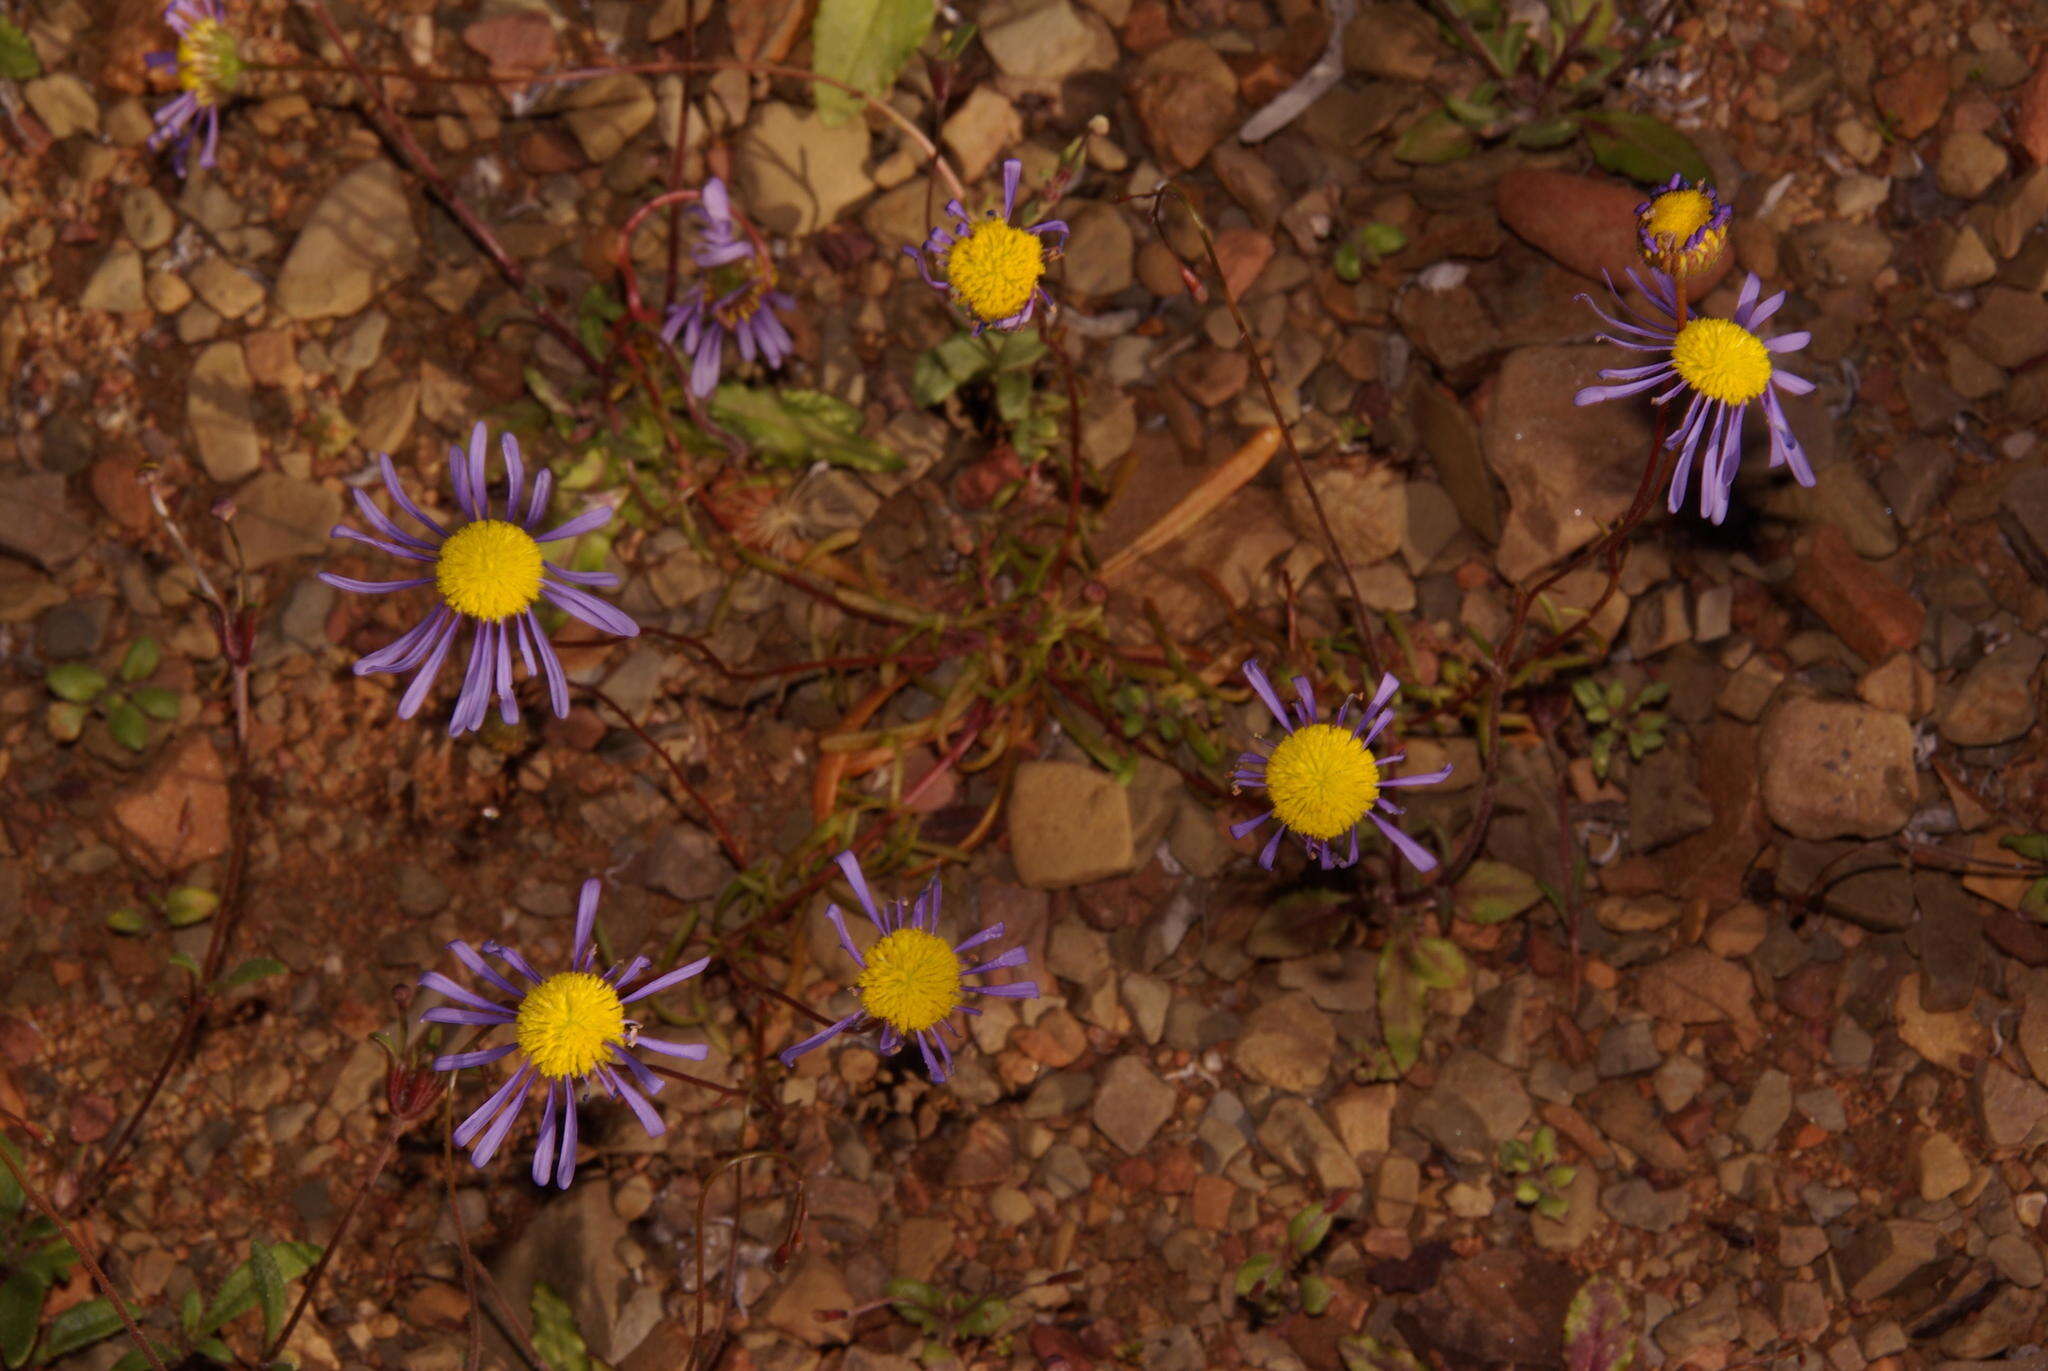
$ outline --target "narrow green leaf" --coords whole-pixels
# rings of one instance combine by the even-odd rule
[[[192,956],[182,951],[173,951],[167,959],[170,964],[185,970],[196,979],[201,975],[201,968],[199,964]]]
[[[1302,1312],[1312,1317],[1318,1317],[1326,1312],[1333,1299],[1334,1292],[1331,1286],[1320,1276],[1309,1274],[1303,1276],[1298,1284]]]
[[[1563,1329],[1567,1371],[1627,1371],[1636,1353],[1635,1317],[1621,1286],[1609,1278],[1595,1277],[1580,1287],[1567,1312]]]
[[[264,1324],[264,1346],[269,1347],[274,1342],[282,1328],[286,1315],[285,1281],[265,1243],[252,1239],[249,1263],[254,1279]]]
[[[179,1320],[181,1329],[188,1338],[196,1337],[201,1333],[202,1317],[205,1308],[201,1294],[196,1287],[187,1290],[182,1297],[179,1308]]]
[[[65,1310],[51,1320],[39,1350],[40,1360],[52,1361],[73,1351],[121,1332],[124,1325],[108,1299],[97,1298]]]
[[[22,82],[34,79],[41,74],[40,62],[36,53],[25,33],[9,20],[0,17],[0,79]]]
[[[1332,1217],[1322,1204],[1313,1204],[1299,1212],[1290,1220],[1287,1231],[1289,1245],[1297,1259],[1305,1259],[1320,1247],[1332,1227]]]
[[[960,1335],[968,1337],[991,1337],[1001,1330],[1011,1319],[1011,1309],[1002,1299],[986,1298],[976,1302],[956,1327]]]
[[[165,897],[163,906],[167,922],[173,927],[185,927],[202,922],[211,916],[218,907],[219,897],[213,892],[202,887],[183,886],[172,889]]]
[[[2012,834],[2001,838],[2000,845],[2030,861],[2048,862],[2048,834],[2041,833]]]
[[[20,1212],[25,1202],[25,1195],[14,1177],[14,1172],[5,1166],[0,1166],[0,1218],[8,1218]],[[16,1169],[22,1167],[23,1163],[20,1152],[9,1139],[0,1135],[0,1151],[4,1151]]]
[[[531,1299],[534,1348],[553,1371],[592,1371],[593,1363],[576,1324],[571,1306],[544,1283],[536,1282]]]
[[[1463,984],[1470,975],[1469,965],[1461,950],[1449,940],[1441,937],[1425,937],[1417,939],[1411,953],[1412,964],[1421,983],[1431,989],[1448,990]]]
[[[1253,1256],[1241,1265],[1235,1279],[1234,1288],[1238,1298],[1248,1298],[1276,1273],[1279,1266],[1278,1260],[1272,1253],[1260,1253]]]
[[[19,1367],[25,1363],[35,1342],[47,1286],[39,1274],[27,1269],[16,1269],[0,1286],[0,1360],[9,1368]]]
[[[109,930],[124,935],[134,935],[144,932],[147,927],[146,917],[139,910],[131,906],[123,906],[111,912],[106,921],[106,925]]]
[[[1453,889],[1453,899],[1459,914],[1468,921],[1483,925],[1502,923],[1526,911],[1542,896],[1534,877],[1508,864],[1490,859],[1482,859],[1474,862]]]
[[[1698,149],[1681,133],[1651,116],[1615,110],[1603,110],[1584,116],[1588,144],[1601,167],[1646,184],[1667,182],[1675,173],[1696,182],[1708,179],[1709,169]]]
[[[1404,1074],[1418,1062],[1426,1020],[1425,988],[1397,943],[1390,943],[1381,952],[1376,971],[1377,1007],[1386,1046],[1398,1072]]]
[[[728,382],[716,388],[709,409],[714,421],[741,434],[755,448],[755,456],[767,464],[805,468],[818,461],[860,470],[891,471],[901,468],[902,460],[880,444],[859,434],[863,416],[850,403],[820,391],[755,389]]]
[[[904,1277],[897,1277],[890,1280],[885,1287],[885,1294],[893,1301],[935,1310],[943,1306],[944,1298],[936,1288],[927,1283]]]
[[[124,655],[119,671],[119,678],[126,683],[134,683],[144,680],[155,672],[160,662],[161,654],[157,643],[152,637],[145,636],[135,639]]]
[[[1433,165],[1457,160],[1472,153],[1478,147],[1474,135],[1447,110],[1440,109],[1424,115],[1408,126],[1394,145],[1394,155],[1398,160],[1412,164]]]
[[[106,689],[108,682],[103,674],[91,667],[81,663],[64,663],[51,668],[46,674],[46,685],[49,690],[63,700],[79,704],[89,703]]]
[[[143,714],[130,702],[123,700],[114,706],[108,717],[109,732],[122,745],[135,752],[143,751],[148,746],[148,726]]]
[[[1581,132],[1577,116],[1566,114],[1518,125],[1510,140],[1516,146],[1532,150],[1545,150],[1562,146],[1572,141]]]
[[[288,973],[290,967],[275,958],[259,957],[246,960],[217,981],[218,989],[231,989],[270,976]]]
[[[820,0],[812,29],[813,69],[817,74],[842,81],[878,98],[885,95],[895,82],[902,69],[930,31],[936,8],[929,0]],[[863,102],[850,93],[819,83],[815,87],[820,116],[827,125],[839,125],[860,112]]]

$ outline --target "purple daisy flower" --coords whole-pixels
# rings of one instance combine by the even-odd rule
[[[455,1144],[469,1149],[473,1165],[482,1169],[498,1151],[537,1083],[545,1100],[531,1171],[536,1184],[569,1187],[576,1166],[578,1085],[593,1080],[630,1107],[650,1136],[662,1135],[666,1125],[646,1097],[660,1092],[664,1082],[627,1050],[636,1048],[680,1059],[703,1060],[708,1047],[646,1037],[623,1007],[697,975],[709,964],[708,956],[629,989],[652,964],[644,955],[597,975],[592,931],[601,883],[593,877],[582,884],[568,969],[543,979],[519,953],[494,941],[483,942],[480,952],[498,958],[519,980],[507,979],[464,941],[449,942],[448,949],[479,978],[512,999],[509,1007],[477,994],[438,972],[423,973],[418,984],[455,1002],[425,1010],[421,1021],[483,1028],[512,1027],[515,1041],[435,1058],[434,1069],[448,1071],[485,1065],[517,1051],[523,1060],[512,1076],[453,1131]]]
[[[1011,158],[1002,164],[1004,192],[1001,215],[992,212],[975,221],[957,198],[948,202],[945,209],[955,222],[932,229],[921,250],[907,247],[927,285],[951,296],[975,321],[974,333],[990,328],[1009,331],[1029,322],[1037,306],[1053,307],[1042,286],[1045,269],[1067,240],[1069,228],[1062,220],[1045,220],[1022,229],[1012,224],[1022,171],[1021,162]],[[1058,240],[1049,244],[1044,239],[1056,234]]]
[[[765,368],[779,369],[793,348],[793,340],[774,311],[794,309],[794,298],[774,288],[776,278],[772,261],[741,234],[725,184],[715,177],[706,182],[696,208],[702,223],[690,255],[704,277],[670,309],[660,335],[673,345],[680,334],[682,349],[692,357],[690,390],[699,397],[710,394],[721,378],[726,338],[732,338],[745,362],[760,361]]]
[[[542,598],[595,628],[623,637],[637,636],[638,627],[629,617],[581,587],[614,588],[619,580],[613,573],[572,571],[545,561],[540,544],[569,540],[607,524],[613,510],[598,505],[544,532],[533,532],[546,509],[554,478],[544,468],[535,475],[530,499],[523,501],[523,470],[517,438],[507,433],[500,438],[507,479],[503,518],[492,517],[485,473],[487,429],[480,421],[473,429],[468,451],[450,447],[449,470],[463,520],[445,528],[410,499],[398,482],[389,455],[379,454],[385,485],[394,503],[427,531],[426,539],[406,532],[358,489],[354,493],[359,511],[381,538],[337,524],[329,536],[362,542],[401,559],[430,565],[432,574],[391,581],[364,581],[322,571],[319,578],[338,588],[370,595],[433,585],[440,601],[424,620],[388,646],[357,661],[355,675],[417,671],[400,700],[398,716],[409,719],[420,708],[465,621],[476,624],[468,668],[448,731],[454,737],[480,727],[494,693],[505,723],[517,723],[520,714],[512,683],[512,649],[516,643],[528,678],[544,672],[556,717],[567,715],[569,700],[566,675],[533,610]]]
[[[937,933],[941,892],[936,876],[908,909],[900,898],[878,909],[855,855],[848,850],[835,858],[869,919],[882,935],[864,957],[850,938],[837,903],[828,906],[827,915],[839,933],[840,944],[861,970],[855,986],[861,1008],[779,1054],[784,1065],[844,1032],[877,1021],[884,1025],[877,1048],[883,1056],[892,1055],[914,1037],[934,1083],[944,1083],[951,1073],[952,1054],[942,1034],[955,1011],[977,1016],[981,1011],[963,1002],[967,993],[1021,999],[1038,995],[1035,981],[993,986],[965,986],[966,978],[999,969],[1024,965],[1029,956],[1021,945],[970,967],[961,954],[1005,935],[1001,921],[950,947]]]
[[[1271,817],[1280,822],[1258,858],[1262,867],[1271,870],[1281,837],[1291,830],[1303,839],[1307,853],[1325,869],[1355,865],[1359,856],[1358,832],[1362,822],[1369,817],[1386,839],[1421,872],[1433,870],[1438,859],[1379,813],[1398,815],[1403,811],[1384,797],[1385,789],[1437,784],[1451,775],[1450,765],[1432,773],[1395,778],[1384,775],[1385,769],[1405,757],[1402,752],[1376,758],[1369,747],[1395,715],[1389,703],[1399,686],[1395,677],[1385,674],[1369,705],[1347,725],[1353,702],[1347,697],[1330,723],[1323,723],[1307,677],[1292,678],[1299,701],[1289,713],[1255,659],[1248,659],[1243,668],[1245,678],[1286,732],[1276,744],[1255,741],[1254,750],[1241,754],[1231,777],[1234,792],[1245,786],[1266,791],[1273,807],[1264,814],[1231,827],[1232,837],[1244,838]],[[1348,852],[1340,855],[1335,843],[1349,834]]]
[[[1675,172],[1668,185],[1637,206],[1639,244],[1644,260],[1653,268],[1676,274],[1697,275],[1713,263],[1725,247],[1732,212],[1706,183],[1695,186]]]
[[[145,62],[153,68],[174,70],[183,93],[156,110],[149,145],[153,150],[172,143],[174,167],[182,177],[186,169],[186,155],[201,123],[206,133],[199,159],[201,167],[213,168],[218,139],[220,107],[234,94],[244,67],[235,35],[225,25],[226,11],[220,0],[173,0],[164,11],[165,20],[181,39],[175,52],[157,51],[145,55]]]
[[[1760,300],[1760,281],[1753,272],[1745,279],[1732,319],[1696,315],[1680,326],[1673,279],[1653,269],[1647,285],[1631,270],[1630,279],[1666,316],[1660,322],[1615,301],[1633,323],[1606,314],[1586,296],[1581,296],[1617,335],[1598,334],[1602,340],[1633,351],[1666,354],[1645,366],[1600,371],[1600,377],[1620,384],[1582,388],[1574,398],[1581,407],[1672,383],[1651,401],[1662,406],[1683,391],[1692,392],[1687,409],[1664,445],[1678,452],[1667,503],[1673,513],[1680,509],[1695,454],[1700,459],[1700,508],[1702,516],[1718,524],[1725,519],[1739,460],[1744,417],[1752,402],[1760,402],[1771,440],[1770,468],[1786,465],[1801,485],[1815,485],[1814,474],[1776,393],[1810,394],[1814,383],[1777,368],[1773,355],[1798,351],[1811,340],[1804,330],[1766,339],[1755,330],[1784,303],[1784,291]]]

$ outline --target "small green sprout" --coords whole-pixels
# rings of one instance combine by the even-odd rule
[[[1009,1356],[1008,1338],[998,1336],[1011,1320],[1012,1312],[1008,1301],[992,1294],[974,1296],[961,1293],[948,1294],[925,1282],[900,1277],[892,1279],[885,1289],[894,1311],[925,1335],[926,1342],[918,1355],[928,1364],[955,1361],[954,1350],[962,1342],[992,1340],[990,1349],[1000,1357]]]
[[[1256,1253],[1239,1267],[1233,1286],[1237,1297],[1260,1323],[1279,1319],[1293,1309],[1315,1318],[1328,1310],[1334,1293],[1327,1281],[1316,1273],[1303,1269],[1327,1238],[1334,1220],[1328,1208],[1322,1203],[1313,1203],[1296,1214],[1288,1224],[1284,1251]]]
[[[1361,279],[1366,268],[1399,251],[1408,244],[1406,235],[1398,226],[1381,221],[1373,221],[1356,228],[1339,244],[1332,257],[1333,270],[1340,280],[1351,284]]]
[[[1561,1220],[1569,1212],[1569,1201],[1565,1193],[1576,1179],[1576,1167],[1558,1163],[1557,1136],[1553,1128],[1546,1125],[1538,1128],[1528,1142],[1511,1138],[1500,1145],[1498,1161],[1500,1169],[1515,1180],[1514,1193],[1518,1203],[1554,1220]]]
[[[157,670],[161,652],[152,637],[136,638],[125,653],[112,683],[101,671],[82,663],[63,663],[49,669],[44,682],[53,696],[45,717],[50,734],[64,744],[77,741],[94,709],[105,716],[109,732],[122,746],[139,753],[150,744],[148,719],[169,723],[179,717],[179,693],[164,687],[140,684]]]
[[[1589,725],[1599,726],[1591,741],[1590,754],[1596,776],[1604,780],[1609,774],[1617,747],[1625,746],[1631,760],[1638,761],[1664,744],[1669,715],[1654,708],[1668,698],[1670,686],[1664,682],[1648,683],[1630,700],[1622,681],[1610,681],[1603,686],[1586,676],[1573,681],[1572,692]]]

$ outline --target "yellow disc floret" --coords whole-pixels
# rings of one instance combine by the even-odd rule
[[[1743,405],[1761,396],[1773,375],[1769,352],[1758,336],[1727,319],[1698,317],[1685,325],[1672,344],[1672,361],[1681,378],[1695,390],[1710,399],[1733,405]]]
[[[1278,819],[1293,831],[1325,842],[1350,831],[1366,814],[1379,796],[1380,775],[1376,759],[1351,729],[1318,722],[1295,730],[1277,744],[1265,767],[1265,784]]]
[[[864,1011],[905,1034],[931,1029],[960,1006],[963,997],[960,959],[942,939],[919,928],[901,928],[881,938],[866,954],[866,966],[856,984]]]
[[[1645,258],[1654,266],[1676,275],[1698,274],[1717,259],[1726,245],[1726,228],[1712,226],[1719,209],[1711,195],[1703,189],[1684,188],[1666,191],[1653,197],[1640,215],[1639,226]]]
[[[478,520],[459,529],[442,544],[436,567],[436,584],[442,599],[459,613],[484,621],[495,622],[530,608],[539,595],[544,560],[538,543],[520,527],[502,520]]]
[[[613,988],[597,975],[587,972],[564,972],[551,976],[527,993],[517,1012],[515,1027],[518,1048],[540,1074],[552,1080],[584,1077],[607,1058],[609,1046],[624,1040],[624,1012],[622,1002]]]
[[[180,41],[177,54],[179,82],[202,106],[220,103],[235,91],[242,69],[238,46],[232,33],[217,20],[203,19],[191,25]]]
[[[946,260],[946,279],[960,302],[973,316],[984,323],[996,323],[1020,313],[1029,301],[1045,272],[1045,250],[1039,236],[997,219],[985,219],[949,249]]]

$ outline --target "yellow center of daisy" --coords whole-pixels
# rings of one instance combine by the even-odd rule
[[[216,19],[203,19],[191,25],[180,41],[177,55],[180,85],[192,93],[201,105],[215,105],[232,92],[238,81],[242,66],[236,41],[232,33]]]
[[[1660,194],[1653,199],[1644,220],[1644,226],[1650,234],[1672,247],[1681,246],[1710,221],[1714,212],[1713,204],[1704,192],[1694,189],[1681,189]]]
[[[883,937],[866,953],[866,967],[856,982],[861,1005],[867,1013],[905,1034],[931,1029],[960,1006],[963,996],[960,958],[936,935],[916,928],[901,928]]]
[[[1350,729],[1319,722],[1295,730],[1277,744],[1265,767],[1266,787],[1277,817],[1290,829],[1311,838],[1327,841],[1351,830],[1375,803],[1380,789],[1380,772],[1372,753]]]
[[[1679,332],[1672,347],[1673,364],[1681,377],[1696,391],[1710,399],[1732,405],[1744,405],[1760,397],[1771,379],[1772,369],[1769,352],[1759,337],[1729,320],[1708,317],[1693,319]]]
[[[957,298],[974,317],[985,323],[996,323],[1022,311],[1045,272],[1045,248],[1037,235],[996,219],[984,219],[949,249],[946,262],[946,277]]]
[[[459,529],[443,543],[436,564],[436,586],[443,600],[458,612],[483,621],[496,622],[529,608],[538,597],[542,579],[543,557],[538,543],[520,527],[502,520],[478,520]]]
[[[624,1039],[624,1009],[615,990],[597,975],[586,972],[564,972],[551,976],[527,993],[516,1014],[515,1029],[518,1048],[540,1074],[552,1080],[583,1077],[608,1057],[607,1047]]]

